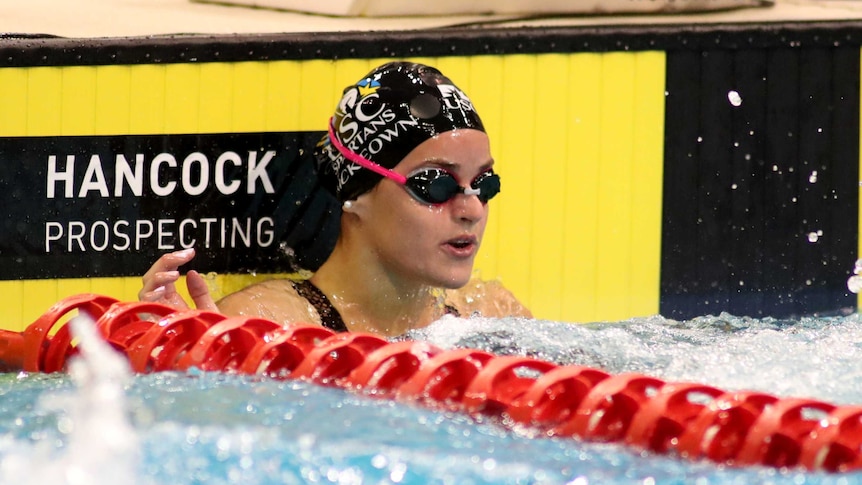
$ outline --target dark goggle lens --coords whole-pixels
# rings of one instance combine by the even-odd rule
[[[501,188],[500,179],[499,175],[490,170],[481,174],[471,183],[471,187],[480,191],[478,198],[484,203],[486,203],[500,192]]]
[[[465,189],[460,186],[452,174],[442,169],[428,169],[411,176],[407,179],[406,186],[411,194],[421,202],[432,204],[443,204],[460,193],[464,193]],[[498,175],[490,170],[478,176],[471,184],[471,188],[479,191],[477,196],[481,202],[485,203],[500,192],[500,180]]]

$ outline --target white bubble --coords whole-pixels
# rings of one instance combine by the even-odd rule
[[[732,105],[737,107],[741,105],[742,103],[742,99],[740,95],[737,91],[733,90],[729,91],[727,96],[729,101]]]
[[[849,290],[853,293],[859,293],[862,289],[862,276],[856,275],[850,277],[847,281],[847,286]]]
[[[817,182],[818,178],[818,172],[815,170],[814,172],[813,170],[809,177],[809,182],[812,183],[812,184]]]

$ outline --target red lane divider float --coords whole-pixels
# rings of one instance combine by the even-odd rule
[[[416,401],[428,405],[496,418],[502,425],[526,427],[540,434],[628,444],[639,449],[736,465],[761,465],[841,472],[862,469],[862,406],[838,406],[815,400],[777,397],[759,392],[728,392],[698,383],[670,382],[637,373],[611,375],[599,369],[573,365],[562,366],[529,357],[498,356],[476,349],[443,350],[429,343],[412,341],[390,343],[381,337],[364,333],[336,333],[315,325],[299,324],[284,326],[262,318],[234,317],[199,310],[177,311],[164,305],[140,302],[121,302],[109,297],[88,294],[72,296],[54,305],[22,333],[0,330],[0,367],[35,372],[61,372],[78,349],[67,323],[76,311],[93,317],[99,334],[118,351],[126,355],[133,370],[143,372],[195,369],[265,375],[275,378],[303,379],[320,384],[348,388],[379,396]]]

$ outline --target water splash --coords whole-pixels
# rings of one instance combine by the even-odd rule
[[[854,275],[848,278],[847,285],[848,289],[853,293],[859,294],[862,289],[862,259],[858,259],[855,263],[854,268]]]
[[[35,435],[33,441],[5,443],[11,450],[0,462],[0,482],[19,484],[84,485],[139,484],[137,435],[129,419],[124,387],[133,376],[126,360],[111,348],[97,333],[92,319],[80,315],[69,322],[80,352],[69,364],[68,374],[74,386],[71,390],[44,394],[36,406],[48,415],[55,416],[56,425],[52,432]],[[25,379],[23,374],[18,378]]]
[[[721,314],[684,321],[677,321],[657,316],[614,322],[579,324],[545,321],[520,321],[516,319],[459,319],[450,315],[412,335],[444,348],[463,347],[477,348],[502,355],[525,355],[565,365],[584,365],[601,368],[611,373],[638,372],[672,381],[699,382],[727,390],[757,390],[784,397],[813,397],[835,403],[862,404],[862,371],[857,364],[862,346],[862,322],[859,315],[829,318],[802,318],[797,320],[757,319]]]
[[[732,90],[728,92],[728,99],[731,104],[735,107],[739,107],[742,103],[742,99],[740,94],[736,91]]]

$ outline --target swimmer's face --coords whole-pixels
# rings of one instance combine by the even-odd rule
[[[404,187],[389,179],[382,179],[366,196],[367,204],[362,204],[371,244],[388,273],[397,278],[404,278],[417,283],[446,288],[460,288],[468,282],[472,274],[474,260],[483,236],[488,216],[488,206],[475,195],[459,194],[446,202],[435,205],[423,204],[411,196]],[[406,176],[422,168],[441,168],[451,173],[462,187],[468,187],[475,178],[493,166],[487,134],[471,129],[460,129],[443,133],[425,141],[412,151],[393,170]]]

